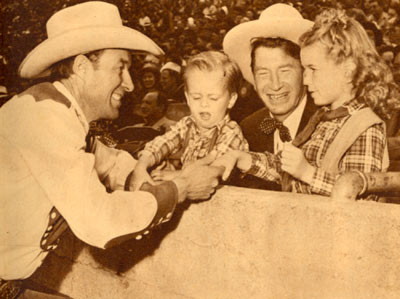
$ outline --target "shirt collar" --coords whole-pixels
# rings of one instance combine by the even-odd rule
[[[357,111],[366,106],[364,103],[361,103],[354,99],[352,99],[342,104],[340,107],[336,108],[337,109],[341,107],[346,107],[350,115],[355,113]],[[325,111],[331,111],[331,110],[329,106],[324,106]]]
[[[218,130],[216,131],[220,132],[223,126],[230,121],[230,117],[229,114],[226,114],[224,118],[215,126],[211,128],[206,131],[202,131],[202,135],[207,136],[212,132],[214,132],[214,130]],[[195,128],[197,133],[200,133],[200,130],[192,116],[188,116],[188,121],[194,125],[194,129]]]
[[[83,126],[86,133],[89,131],[89,124],[81,108],[74,97],[63,84],[59,81],[54,81],[56,82],[53,82],[54,87],[61,93],[71,102],[71,106],[75,111],[79,119]]]
[[[342,105],[347,108],[349,112],[349,114],[352,114],[357,111],[366,106],[364,105],[366,104],[360,103],[356,100],[354,99]]]

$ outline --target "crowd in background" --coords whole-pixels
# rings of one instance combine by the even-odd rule
[[[290,0],[283,1],[263,0],[107,0],[118,6],[125,24],[142,32],[153,39],[164,51],[166,55],[160,58],[142,53],[137,54],[132,66],[132,76],[135,86],[133,94],[125,100],[118,119],[111,124],[114,128],[141,123],[145,125],[152,126],[159,122],[167,113],[172,120],[185,113],[185,109],[167,109],[172,104],[184,103],[183,88],[181,74],[185,59],[189,56],[205,50],[221,50],[224,36],[235,25],[257,19],[262,11],[271,4],[280,2],[292,5],[298,9],[304,17],[312,20],[324,7],[337,7],[344,8],[362,24],[374,41],[379,52],[393,69],[396,81],[400,82],[400,0],[306,0],[302,1]],[[33,82],[17,80],[17,69],[25,55],[37,44],[47,37],[43,24],[54,12],[64,7],[83,2],[79,0],[28,0],[16,1],[6,0],[1,7],[3,25],[0,38],[2,45],[0,52],[0,92],[3,103],[11,96],[27,87]],[[243,80],[239,94],[239,100],[231,113],[232,118],[239,121],[248,114],[262,106],[251,86]],[[108,131],[110,124],[100,122],[97,126],[98,131]]]

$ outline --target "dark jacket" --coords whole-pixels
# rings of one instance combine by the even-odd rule
[[[245,118],[240,124],[244,137],[248,140],[250,151],[257,152],[263,152],[267,151],[273,153],[274,149],[274,133],[267,135],[259,130],[259,125],[262,120],[270,115],[268,108],[264,107]],[[240,172],[236,169],[232,174],[228,181],[228,184],[242,187],[280,191],[281,187],[280,185],[270,181],[263,180],[251,175],[247,175],[243,178],[239,177],[241,176]],[[318,108],[314,103],[310,95],[307,95],[307,101],[297,133],[301,132],[311,117]]]

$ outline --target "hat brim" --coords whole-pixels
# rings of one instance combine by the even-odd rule
[[[254,79],[251,68],[251,39],[259,37],[269,37],[274,38],[278,37],[283,38],[298,44],[301,35],[311,29],[314,23],[306,19],[272,19],[268,20],[256,20],[240,24],[231,29],[224,37],[223,46],[224,52],[234,61],[238,64],[244,78],[254,86]]]
[[[110,48],[117,49],[122,49],[144,51],[149,52],[156,55],[160,55],[164,54],[163,50],[154,42],[150,38],[136,30],[123,26],[110,27],[88,27],[70,31],[52,38],[47,39],[41,43],[30,52],[23,61],[20,66],[18,72],[21,77],[30,79],[44,77],[50,75],[49,67],[58,62],[66,58],[74,56],[79,54],[97,50]]]

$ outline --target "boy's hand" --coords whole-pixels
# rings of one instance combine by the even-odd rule
[[[139,162],[136,166],[131,179],[130,184],[130,190],[133,191],[139,190],[143,183],[147,182],[151,184],[152,185],[156,184],[155,183],[150,176],[147,171],[147,167],[143,165]]]
[[[306,183],[311,184],[315,170],[315,169],[305,158],[302,150],[296,147],[290,143],[285,143],[282,152],[282,156],[281,160],[282,166],[282,170],[287,172],[294,177],[301,180]]]
[[[151,178],[155,181],[161,181],[172,180],[179,176],[181,172],[180,170],[158,169],[156,169],[151,172]]]

